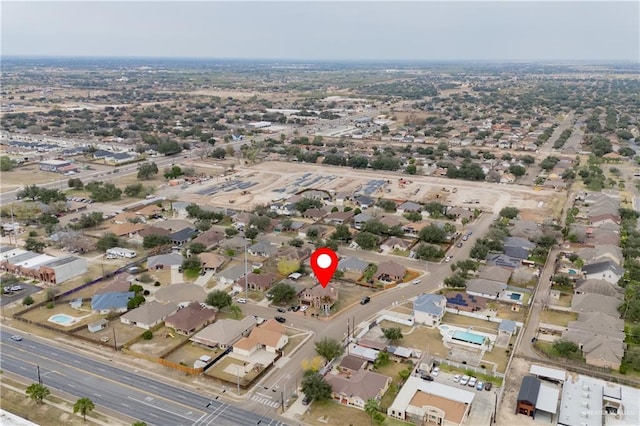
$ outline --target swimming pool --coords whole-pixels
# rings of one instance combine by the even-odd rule
[[[73,324],[77,321],[77,319],[68,315],[64,314],[58,314],[51,316],[47,321],[51,322],[64,326],[69,326]]]
[[[452,336],[452,339],[474,344],[477,345],[483,345],[485,337],[483,336],[465,331],[455,331]]]
[[[513,300],[520,300],[521,296],[521,294],[517,293],[511,293],[510,295],[510,299]]]

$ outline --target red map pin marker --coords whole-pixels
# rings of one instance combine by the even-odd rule
[[[310,265],[317,279],[324,288],[331,280],[338,266],[338,256],[334,251],[326,247],[322,247],[313,252],[310,259]]]

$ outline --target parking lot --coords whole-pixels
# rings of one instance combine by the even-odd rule
[[[36,293],[42,289],[34,285],[28,284],[22,282],[14,285],[20,286],[22,289],[18,291],[13,291],[10,293],[2,294],[0,301],[0,306],[4,306],[23,299],[29,295]]]

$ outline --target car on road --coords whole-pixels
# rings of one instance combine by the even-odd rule
[[[417,279],[413,281],[412,284],[415,285],[420,284],[421,282],[421,280],[419,279]]]
[[[484,382],[480,381],[478,381],[476,385],[476,390],[483,390],[484,386]]]
[[[452,260],[452,256],[450,255],[445,258],[445,262],[450,262]]]
[[[282,308],[283,307],[279,307],[278,306],[277,311],[281,313],[286,313],[286,309]]]
[[[13,292],[20,291],[22,290],[22,287],[18,285],[14,286],[12,286],[10,290]]]
[[[440,370],[438,366],[434,367],[431,373],[432,376],[437,377],[439,373]]]
[[[291,311],[296,312],[300,310],[301,309],[300,305],[293,305],[295,306],[291,306]]]
[[[22,337],[19,335],[12,335],[11,338],[11,340],[16,341],[22,341]]]
[[[490,391],[492,388],[492,383],[490,382],[486,382],[484,386],[484,388],[486,391]]]
[[[461,375],[458,374],[454,375],[453,380],[453,381],[457,383],[458,382],[460,381],[461,377]]]
[[[302,404],[306,406],[307,405],[308,405],[312,402],[312,398],[310,396],[306,396],[306,394],[302,401]]]
[[[360,304],[361,302],[361,306],[362,305],[366,304],[370,302],[370,297],[368,296],[366,296],[362,298]]]
[[[459,380],[459,384],[464,386],[465,384],[466,386],[469,381],[470,377],[466,375],[465,375]]]
[[[463,241],[467,241],[468,239],[468,235],[464,235],[462,238]]]
[[[477,383],[477,379],[475,377],[471,377],[469,380],[468,385],[470,387],[475,387],[476,383]]]
[[[242,304],[246,304],[247,302],[248,301],[244,298],[238,298],[236,301],[237,303]]]
[[[286,319],[285,318],[280,316],[277,316],[273,318],[280,323],[285,323],[286,321]]]
[[[463,246],[462,242],[460,242],[456,244],[456,247],[461,248]]]
[[[432,376],[426,375],[422,375],[420,376],[422,380],[430,381],[434,381],[434,378]]]

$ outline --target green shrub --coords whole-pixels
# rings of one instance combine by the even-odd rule
[[[161,286],[161,283],[158,281],[157,280],[154,284],[155,287],[157,287]]]
[[[55,306],[56,305],[52,302],[50,302],[46,305],[47,309],[53,309]]]
[[[142,333],[142,338],[145,340],[151,340],[153,337],[153,333],[149,330],[146,331]]]
[[[31,296],[27,296],[23,299],[22,303],[23,305],[28,306],[32,305],[34,302],[33,298]]]

